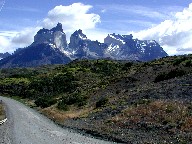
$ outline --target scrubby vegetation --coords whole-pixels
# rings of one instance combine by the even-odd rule
[[[96,108],[98,108],[106,105],[109,100],[107,100],[109,99],[105,97],[103,98],[102,98],[98,101],[96,103]]]
[[[1,95],[11,96],[27,100],[30,105],[35,107],[50,118],[59,123],[68,127],[76,128],[95,135],[104,137],[114,141],[127,143],[131,142],[140,143],[159,143],[163,141],[166,143],[187,143],[192,141],[192,99],[191,95],[192,91],[192,55],[186,55],[182,56],[176,56],[163,58],[149,62],[114,61],[112,60],[76,60],[66,65],[51,65],[34,68],[26,68],[4,69],[0,69],[0,91]]]
[[[45,108],[50,106],[56,103],[57,101],[51,97],[42,97],[38,98],[35,102],[36,106],[38,106],[42,108]]]
[[[161,73],[158,75],[157,76],[154,81],[154,82],[158,82],[170,79],[177,77],[179,77],[185,75],[185,71],[183,70],[176,70],[178,69],[174,70],[176,69],[172,70],[167,73]]]

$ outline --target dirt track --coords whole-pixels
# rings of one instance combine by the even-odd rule
[[[4,123],[4,124],[0,126],[0,143],[5,144],[107,144],[111,142],[107,142],[84,136],[83,135],[71,132],[69,130],[63,129],[56,125],[51,121],[45,117],[41,115],[35,111],[16,101],[8,98],[0,97],[0,100],[3,100],[7,107],[7,115],[8,121]]]

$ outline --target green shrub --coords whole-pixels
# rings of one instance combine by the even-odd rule
[[[66,105],[64,101],[60,101],[57,106],[58,109],[61,110],[68,111],[69,110],[69,106],[67,104]]]
[[[66,111],[69,110],[69,105],[73,105],[74,104],[80,107],[81,106],[86,105],[87,101],[87,100],[83,95],[82,97],[81,93],[74,93],[74,94],[63,96],[61,101],[58,103],[57,107],[58,109]]]
[[[96,108],[102,107],[103,106],[107,104],[109,100],[108,98],[104,97],[102,98],[98,101],[96,103]]]
[[[38,107],[45,108],[50,106],[56,103],[57,101],[54,99],[50,97],[42,97],[38,98],[35,102],[35,103]]]
[[[192,65],[192,61],[190,60],[186,60],[184,66],[189,67],[191,67]]]
[[[27,78],[5,78],[1,80],[0,81],[0,93],[2,94],[6,94],[14,96],[19,96],[24,97],[26,95],[26,91],[30,82]]]
[[[149,99],[139,99],[133,103],[135,106],[142,105],[142,104],[147,105],[152,101]]]
[[[145,67],[150,65],[149,62],[144,62],[142,65],[142,67]]]
[[[32,80],[32,81],[29,87],[30,87],[30,89],[34,91],[34,95],[31,96],[34,97],[37,95],[42,96],[47,96],[54,95],[67,92],[71,92],[75,90],[77,86],[77,83],[75,82],[75,78],[73,74],[68,72],[66,73],[58,73],[54,75],[45,75]]]
[[[80,93],[74,93],[70,95],[67,95],[63,96],[61,101],[59,102],[58,107],[60,109],[62,109],[62,107],[67,107],[64,105],[73,105],[74,104],[78,106],[82,106],[86,104],[87,100],[87,98]]]
[[[162,73],[157,76],[154,81],[154,82],[158,82],[170,79],[177,77],[178,77],[182,76],[186,74],[186,72],[182,70],[171,70],[170,72],[166,73]]]
[[[173,66],[175,66],[179,65],[182,61],[181,59],[177,59],[173,62]]]
[[[181,63],[186,60],[186,57],[181,57],[183,58],[178,58],[173,61],[173,66],[177,66]]]
[[[162,73],[160,74],[155,78],[154,82],[158,82],[162,81],[166,79],[166,73]]]
[[[129,68],[134,64],[132,62],[128,62],[124,64],[122,68],[122,70],[129,70]]]
[[[95,62],[92,66],[90,70],[94,73],[98,73],[103,75],[105,76],[109,76],[113,75],[120,70],[120,66],[121,66],[120,64],[112,61],[102,60],[97,60],[97,62]]]
[[[175,109],[176,108],[172,105],[167,105],[166,107],[166,111],[165,109],[166,113],[172,113]]]

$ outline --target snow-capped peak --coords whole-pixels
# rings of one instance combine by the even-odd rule
[[[86,40],[88,38],[84,35],[79,34],[79,38],[83,40]]]
[[[123,44],[125,44],[125,42],[122,36],[118,34],[117,36],[114,32],[113,34],[109,34],[108,36],[117,41],[119,41]]]
[[[84,34],[83,33],[81,29],[77,30],[71,35],[74,37],[79,38],[83,40],[86,40],[87,38],[88,37]]]

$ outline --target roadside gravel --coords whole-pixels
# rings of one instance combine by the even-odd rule
[[[2,97],[0,97],[0,100],[3,100],[7,107],[7,115],[8,121],[4,123],[4,124],[0,126],[0,143],[3,144],[57,144],[110,144],[111,142],[104,141],[95,139],[90,137],[83,136],[83,135],[71,132],[70,131],[66,129],[62,129],[62,128],[54,124],[53,122],[42,115],[20,103],[14,100],[8,98]]]
[[[12,141],[12,130],[11,130],[13,123],[12,119],[7,120],[5,123],[4,122],[1,126],[0,124],[0,144],[10,144],[14,143]],[[9,117],[10,117],[10,110],[9,112],[8,107],[6,107],[5,111],[6,109],[6,116]],[[1,100],[1,96],[0,98]]]

